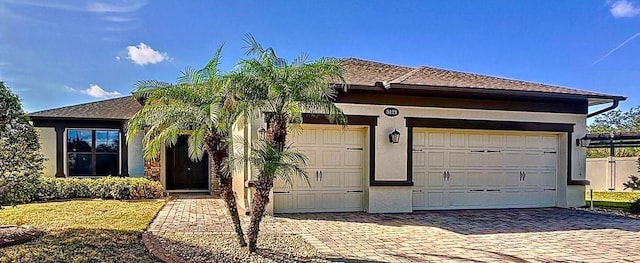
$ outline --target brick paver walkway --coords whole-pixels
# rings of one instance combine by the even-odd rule
[[[265,218],[262,228],[264,232],[291,233],[299,234],[318,249],[324,255],[337,261],[376,262],[640,262],[640,220],[566,209],[551,208],[542,209],[478,210],[417,212],[409,214],[325,213],[307,214],[288,214]],[[222,200],[184,195],[168,203],[160,212],[148,229],[153,232],[233,232]],[[246,230],[247,217],[243,217]]]

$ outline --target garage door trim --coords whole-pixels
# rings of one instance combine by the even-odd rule
[[[572,172],[571,167],[572,145],[572,133],[574,130],[574,124],[560,123],[527,122],[507,121],[483,120],[457,119],[427,118],[405,117],[407,130],[408,130],[407,143],[407,181],[413,183],[413,153],[412,149],[413,145],[413,128],[438,128],[461,129],[488,130],[526,131],[531,131],[562,132],[567,134],[567,161],[566,165],[567,169],[567,185],[587,185],[590,183],[585,180],[573,180],[571,177]]]

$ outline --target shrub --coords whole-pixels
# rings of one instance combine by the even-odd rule
[[[120,200],[152,199],[162,197],[164,191],[162,185],[158,182],[148,180],[144,178],[131,178],[109,177],[94,179],[39,177],[35,183],[27,184],[21,184],[25,187],[10,189],[11,195],[20,198],[14,198],[15,203],[25,203],[37,201],[46,201],[58,199],[87,198],[113,199]]]
[[[42,171],[44,157],[40,152],[40,146],[36,129],[29,123],[29,119],[22,109],[19,98],[14,94],[0,80],[0,204],[11,204],[25,202],[33,195],[34,187]]]
[[[629,208],[629,211],[634,214],[640,214],[640,198],[638,198],[632,202]]]
[[[632,175],[628,177],[630,178],[630,180],[624,183],[623,183],[625,191],[627,189],[631,189],[634,191],[640,190],[640,179],[638,176]]]

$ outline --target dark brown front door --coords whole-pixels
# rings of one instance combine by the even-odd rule
[[[176,144],[172,147],[167,149],[166,168],[167,190],[208,190],[208,157],[206,152],[201,161],[195,162],[190,159],[188,155],[188,149],[187,136],[180,136]]]

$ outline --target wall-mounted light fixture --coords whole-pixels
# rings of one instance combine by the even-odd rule
[[[576,146],[584,147],[588,147],[590,145],[591,139],[583,138],[579,139],[576,139]]]
[[[389,139],[390,143],[395,144],[399,143],[400,138],[400,134],[395,128],[393,132],[389,134]]]
[[[257,130],[258,139],[262,141],[266,139],[266,129],[263,127],[259,127]]]

